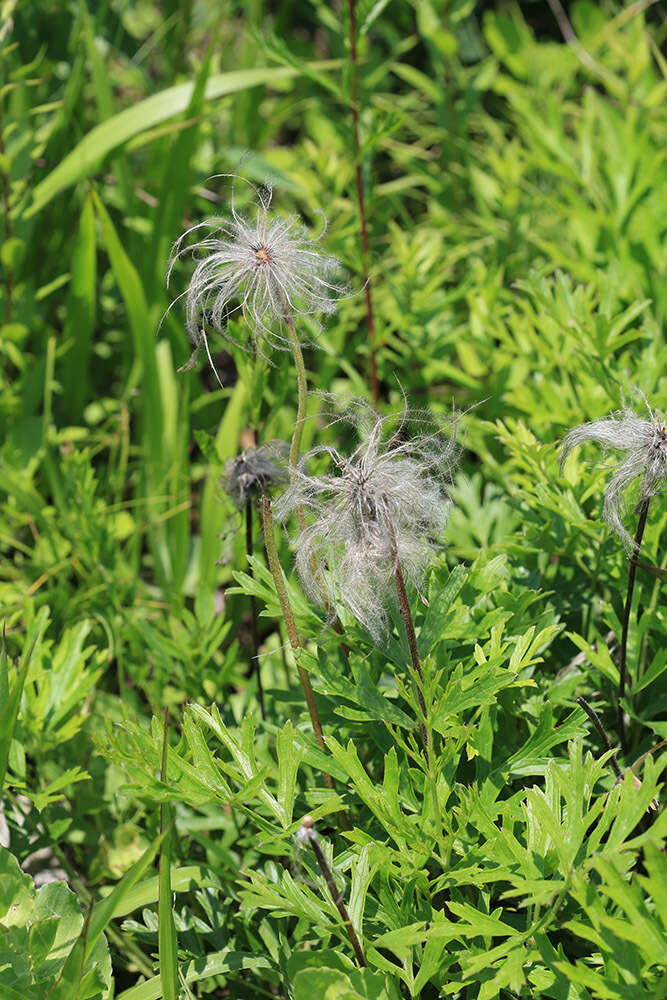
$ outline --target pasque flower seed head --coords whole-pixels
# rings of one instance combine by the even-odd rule
[[[627,408],[574,428],[565,437],[562,445],[561,468],[570,452],[579,445],[587,441],[593,441],[602,446],[605,451],[609,449],[625,452],[626,456],[615,467],[605,491],[603,513],[607,524],[619,535],[628,551],[633,551],[634,543],[624,523],[628,505],[628,492],[632,483],[640,477],[640,482],[636,503],[640,504],[659,493],[667,478],[667,427],[665,416],[652,409],[647,403],[649,418],[643,419]]]
[[[318,315],[335,311],[337,301],[346,293],[346,287],[334,280],[340,271],[339,262],[320,248],[324,229],[318,238],[311,239],[299,215],[277,216],[270,211],[272,192],[270,187],[258,189],[243,178],[233,176],[229,218],[211,218],[187,230],[175,243],[171,253],[167,276],[168,286],[175,263],[185,254],[191,254],[197,262],[185,295],[186,327],[196,350],[203,342],[210,357],[206,331],[209,326],[232,343],[246,349],[247,343],[238,341],[229,333],[228,320],[236,311],[240,312],[247,326],[255,349],[262,353],[262,342],[274,348],[287,349],[290,343],[283,333],[285,324],[305,315]],[[243,180],[250,185],[256,197],[253,211],[244,217],[235,208],[234,186],[237,180]],[[184,245],[190,235],[202,231],[206,233],[193,244]]]
[[[285,459],[290,447],[285,442],[275,441],[245,451],[227,463],[221,481],[222,487],[231,498],[238,509],[244,508],[248,500],[254,500],[263,494],[270,492],[274,487],[288,482],[288,475],[285,466]]]
[[[446,523],[450,504],[449,488],[457,451],[453,433],[447,434],[431,414],[404,411],[399,419],[382,417],[365,404],[358,403],[340,419],[358,432],[359,444],[348,458],[331,446],[315,447],[302,458],[289,486],[276,503],[276,517],[282,521],[299,508],[313,517],[295,539],[296,565],[306,592],[320,604],[324,593],[329,609],[344,605],[377,641],[386,628],[388,603],[394,598],[393,578],[398,562],[406,579],[418,587],[433,559]],[[329,471],[322,475],[310,475],[306,468],[322,456],[329,460]]]

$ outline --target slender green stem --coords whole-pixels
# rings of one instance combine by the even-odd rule
[[[300,649],[301,645],[277,551],[274,534],[272,513],[270,499],[264,495],[262,499],[264,534],[264,538],[270,569],[273,576],[287,631],[289,641],[294,651]],[[312,686],[307,672],[297,662],[297,667],[316,739],[321,749],[328,754],[328,748],[326,744]],[[325,779],[329,788],[334,789],[334,782],[330,775],[325,774]]]
[[[310,844],[332,899],[340,915],[347,934],[353,947],[358,964],[362,967],[367,967],[367,962],[360,942],[341,894],[338,890],[331,870],[325,855],[319,843],[318,836],[314,828],[314,823],[311,816],[305,816],[302,821],[299,836]]]
[[[257,608],[255,596],[251,594],[250,604],[251,621],[250,625],[251,637],[251,667],[256,679],[259,705],[262,719],[266,721],[266,714],[264,696],[261,678],[259,658],[259,643],[257,623]],[[249,558],[253,553],[253,529],[252,518],[253,514],[252,499],[247,499],[245,507],[245,534],[246,540],[247,572],[251,580],[254,575],[252,565]]]
[[[290,481],[294,479],[295,471],[299,458],[303,427],[305,421],[307,404],[307,380],[302,351],[294,325],[287,310],[285,310],[285,322],[288,330],[290,343],[297,373],[298,400],[296,421],[290,448],[289,466],[290,470]],[[314,577],[318,584],[327,616],[334,617],[331,613],[332,609],[325,590],[321,583],[317,563],[314,556],[311,556],[311,564]],[[298,506],[295,511],[300,534],[306,529],[305,515],[302,507]],[[333,623],[334,630],[340,635],[344,634],[340,621],[336,618]],[[347,661],[349,662],[349,647],[343,642],[341,647]]]
[[[630,617],[638,559],[648,514],[650,499],[645,499],[640,507],[639,518],[635,535],[633,553],[629,566],[627,592],[622,623],[622,631],[620,653],[620,671],[617,710],[619,737],[624,754],[628,753],[628,747],[622,701],[624,697],[627,679],[627,645]]]
[[[307,379],[303,355],[294,324],[290,316],[286,312],[285,321],[288,332],[290,346],[296,367],[298,392],[297,415],[290,448],[289,464],[291,479],[293,477],[299,458],[303,427],[306,415],[307,397]]]
[[[390,537],[391,547],[391,556],[393,567],[393,575],[397,593],[400,612],[404,623],[409,649],[412,669],[419,681],[416,685],[418,699],[423,718],[420,722],[420,728],[424,749],[428,750],[429,741],[426,727],[427,717],[427,711],[423,693],[424,677],[420,662],[415,630],[399,557],[396,537],[394,528],[388,513],[385,510],[385,518]]]

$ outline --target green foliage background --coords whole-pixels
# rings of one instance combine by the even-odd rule
[[[285,535],[279,544],[304,648],[297,656],[315,688],[331,755],[321,753],[312,734],[291,652],[283,652],[275,588],[258,549],[249,578],[238,514],[218,487],[221,471],[257,427],[263,440],[292,436],[297,391],[290,356],[275,353],[272,368],[215,344],[223,390],[205,367],[179,372],[190,354],[178,303],[155,331],[172,298],[163,282],[170,245],[185,227],[227,207],[229,171],[273,185],[277,213],[299,212],[317,230],[320,210],[329,218],[325,246],[343,262],[356,292],[364,286],[350,97],[353,85],[347,4],[125,0],[4,0],[1,6],[2,329],[0,335],[0,601],[7,637],[0,664],[0,770],[9,847],[0,847],[0,995],[4,998],[312,997],[373,1000],[420,997],[658,1000],[665,996],[667,905],[659,781],[665,763],[667,628],[660,576],[639,571],[630,634],[629,752],[620,783],[576,696],[594,704],[615,746],[617,647],[627,572],[627,557],[600,517],[607,468],[584,450],[559,474],[556,447],[567,428],[647,397],[663,413],[667,402],[667,210],[665,24],[657,5],[577,2],[568,11],[576,43],[567,44],[548,4],[477,4],[472,0],[361,0],[356,4],[362,173],[369,221],[370,265],[384,411],[401,407],[401,386],[416,406],[461,410],[464,448],[447,540],[424,595],[412,595],[437,764],[430,774],[413,739],[419,711],[406,680],[407,647],[400,627],[380,648],[344,617],[351,658],[299,592]],[[342,302],[305,357],[312,389],[368,397],[369,338],[363,293]],[[294,835],[306,812],[314,816],[369,964],[358,970],[341,920],[313,859],[295,850]],[[268,721],[262,724],[249,667],[249,593],[258,597]],[[667,508],[655,499],[642,551],[647,562],[667,566]],[[37,888],[19,866],[41,849],[67,880]],[[331,439],[312,395],[304,445]],[[187,286],[186,264],[174,273],[174,296]]]

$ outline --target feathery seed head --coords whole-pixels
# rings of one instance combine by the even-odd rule
[[[650,418],[642,419],[628,408],[612,413],[608,417],[595,420],[572,429],[563,440],[561,458],[561,471],[568,455],[575,447],[589,440],[600,444],[604,450],[612,449],[625,452],[626,456],[615,467],[604,496],[603,514],[608,526],[617,533],[628,551],[633,552],[634,542],[623,522],[627,512],[629,487],[640,476],[641,480],[636,503],[640,504],[659,493],[667,478],[667,424],[664,416],[652,409],[647,402]]]
[[[296,566],[307,594],[321,604],[323,591],[332,610],[343,604],[377,641],[387,627],[387,607],[394,597],[393,578],[398,562],[406,579],[418,587],[432,562],[447,520],[450,503],[449,489],[457,452],[454,435],[445,433],[442,425],[430,414],[405,410],[399,418],[381,416],[364,403],[357,403],[340,418],[357,432],[361,442],[348,458],[331,446],[316,447],[304,456],[290,485],[276,503],[276,518],[283,521],[298,507],[313,518],[295,540]],[[329,459],[329,471],[322,475],[309,475],[305,467],[320,455]]]
[[[190,254],[197,262],[186,293],[186,327],[196,351],[204,343],[208,356],[207,327],[211,327],[236,346],[247,349],[247,345],[236,340],[228,331],[228,318],[238,310],[248,327],[255,349],[261,354],[262,341],[273,348],[286,349],[290,343],[283,333],[285,325],[300,316],[334,313],[338,300],[347,293],[346,287],[335,280],[340,270],[339,262],[321,249],[320,242],[327,224],[317,238],[311,239],[298,215],[279,217],[270,212],[272,193],[270,186],[259,190],[244,178],[233,176],[229,218],[211,218],[187,230],[175,243],[170,256],[167,277],[168,286],[175,263],[185,254]],[[256,198],[253,212],[244,218],[235,208],[234,187],[236,180],[243,180],[251,186]],[[183,246],[190,234],[203,230],[205,235],[192,244]]]
[[[254,500],[271,489],[288,481],[288,475],[284,467],[284,459],[290,447],[283,441],[275,441],[247,450],[227,463],[221,481],[222,487],[231,498],[238,509],[242,509],[248,500]]]

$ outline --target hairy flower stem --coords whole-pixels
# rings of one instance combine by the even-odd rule
[[[363,266],[362,278],[364,283],[369,341],[371,393],[374,406],[379,403],[379,383],[377,369],[375,334],[375,323],[372,299],[371,281],[368,273],[369,267],[369,251],[368,230],[363,185],[359,128],[358,87],[358,62],[356,40],[356,0],[348,0],[349,14],[349,34],[351,69],[350,100],[350,108],[352,116],[355,153],[355,172],[356,188],[360,219]]]
[[[259,644],[257,622],[257,608],[255,596],[251,594],[250,603],[251,621],[250,625],[251,635],[251,666],[256,679],[258,700],[262,719],[266,722],[266,714],[264,696],[261,678],[259,658]],[[245,533],[248,576],[252,579],[254,575],[250,557],[253,553],[253,513],[252,500],[248,499],[245,505]]]
[[[617,708],[619,737],[624,755],[628,753],[628,747],[622,703],[625,692],[627,677],[627,645],[630,617],[638,559],[642,540],[646,524],[650,500],[648,497],[641,505],[637,527],[634,539],[634,545],[633,554],[629,564],[627,592],[622,624],[622,631],[620,653],[620,671]]]
[[[281,625],[278,619],[276,623],[280,644],[280,648],[281,658],[287,687],[289,690],[290,684],[290,678],[289,669],[285,652]],[[268,569],[271,570],[269,557],[264,538],[262,544],[263,556]],[[263,527],[263,507],[260,499],[257,506],[257,514],[259,522]]]
[[[423,694],[424,676],[419,660],[417,641],[410,607],[398,553],[395,532],[389,516],[385,514],[386,521],[391,538],[393,573],[399,604],[400,611],[404,624],[410,653],[412,668],[420,681],[416,685],[419,704],[424,718],[420,723],[420,729],[424,748],[428,757],[428,750],[429,742],[426,728],[427,710]]]
[[[273,576],[285,623],[290,644],[295,652],[300,649],[301,645],[297,630],[276,548],[270,499],[264,495],[262,499],[264,535],[270,570]],[[324,737],[313,689],[307,672],[297,662],[297,668],[317,742],[323,752],[329,753]],[[331,776],[325,773],[325,780],[329,788],[333,790],[335,786]]]
[[[400,564],[396,559],[394,573],[394,579],[398,596],[400,611],[403,619],[409,646],[412,667],[423,687],[424,679],[423,673],[419,661],[415,631],[403,576]],[[428,715],[422,689],[418,683],[416,686],[419,704],[425,721]],[[427,751],[429,742],[424,720],[419,724],[424,747]]]
[[[598,732],[607,751],[612,750],[609,740],[599,717],[590,704],[582,696],[578,696],[575,700],[582,708],[586,713]],[[617,760],[615,752],[610,759],[611,766],[617,779],[622,779],[623,776]]]
[[[342,897],[336,886],[333,876],[325,855],[319,843],[318,837],[313,825],[313,819],[309,816],[305,816],[298,835],[310,844],[319,867],[325,880],[332,899],[341,917],[344,926],[354,950],[357,961],[360,967],[367,967],[367,962],[360,942]]]
[[[307,379],[303,355],[293,322],[285,306],[285,321],[288,331],[289,341],[296,369],[298,394],[297,414],[295,426],[290,447],[289,464],[291,480],[299,459],[301,440],[306,413],[307,399]]]
[[[294,481],[294,474],[299,458],[303,426],[306,417],[307,397],[307,379],[303,356],[297,334],[286,305],[284,305],[284,316],[289,334],[289,339],[296,368],[298,393],[297,418],[291,443],[289,460],[290,480]],[[298,506],[295,511],[300,533],[304,531],[306,527],[305,515],[302,507]],[[320,587],[323,601],[327,615],[331,616],[331,607],[323,587]],[[333,623],[334,630],[340,635],[344,635],[340,621],[336,618]],[[349,647],[343,642],[341,647],[347,661],[349,662]],[[313,556],[312,563],[313,575],[318,578],[318,570],[316,561]]]
[[[400,612],[403,620],[409,647],[412,669],[418,679],[415,683],[419,704],[424,719],[418,723],[427,767],[426,775],[430,786],[436,830],[436,839],[440,840],[442,825],[433,755],[427,728],[428,715],[423,693],[424,677],[420,662],[414,624],[398,554],[394,528],[388,515],[385,515],[392,543],[392,558],[394,569],[394,578],[399,604]]]

